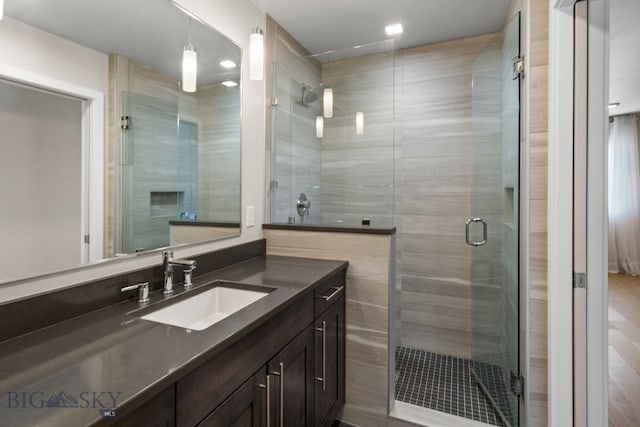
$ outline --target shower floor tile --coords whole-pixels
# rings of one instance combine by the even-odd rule
[[[397,347],[395,356],[396,362],[396,383],[395,394],[397,400],[407,403],[498,426],[505,426],[501,418],[479,386],[471,370],[471,361],[457,358],[404,347]]]

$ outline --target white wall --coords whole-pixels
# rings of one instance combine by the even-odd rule
[[[248,72],[249,56],[248,50],[250,30],[256,26],[256,19],[264,29],[264,13],[256,14],[256,8],[247,0],[219,0],[214,3],[207,0],[179,0],[180,4],[228,37],[243,49],[242,104],[242,220],[243,224],[241,237],[227,240],[196,245],[175,251],[175,256],[184,257],[258,239],[262,236],[261,224],[263,216],[264,160],[264,117],[265,111],[264,82],[250,81]],[[106,263],[100,263],[78,270],[0,286],[0,302],[11,300],[47,291],[66,287],[83,282],[120,273],[126,271],[160,264],[160,254],[153,253],[120,259]],[[4,52],[0,60],[1,65],[8,47],[4,31],[13,32],[12,28],[4,29],[5,22],[15,26],[8,17],[0,23],[0,52]],[[245,206],[255,206],[255,226],[247,228],[244,222]],[[68,75],[90,73],[94,68],[88,63],[85,68],[75,65],[78,71],[68,70]],[[17,54],[14,66],[25,66],[30,63],[26,60],[20,62]],[[55,72],[57,67],[51,66],[44,67],[44,60],[41,65],[43,70],[50,68]],[[49,53],[60,55],[58,50],[50,48]]]
[[[3,207],[0,211],[0,235],[4,244],[0,245],[0,269],[4,278],[19,277],[28,272],[39,274],[78,265],[81,261],[82,232],[81,225],[81,101],[0,81],[0,139],[2,143],[2,154],[0,158],[0,197]]]
[[[51,34],[6,16],[0,23],[0,65],[13,67],[51,78],[102,92],[106,94],[108,85],[108,56],[104,54]]]

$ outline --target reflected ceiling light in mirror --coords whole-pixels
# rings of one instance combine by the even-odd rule
[[[317,116],[316,119],[316,137],[318,138],[322,138],[323,136],[323,128],[324,123],[323,116]]]
[[[3,11],[4,9],[4,0],[0,0],[0,20],[2,20],[4,15]]]
[[[394,24],[388,25],[385,27],[385,31],[388,36],[398,35],[403,33],[403,28],[402,24],[398,23]]]
[[[223,85],[227,87],[234,87],[238,85],[238,83],[234,81],[229,80],[227,81],[223,81],[222,84]]]
[[[357,112],[356,115],[356,134],[359,135],[363,135],[364,131],[364,117],[363,112]]]
[[[220,62],[219,65],[226,69],[231,69],[236,67],[236,63],[230,60],[224,60]]]
[[[333,118],[333,89],[329,87],[324,89],[323,94],[323,114],[325,118]]]
[[[613,102],[615,103],[609,103],[608,105],[608,109],[612,109],[617,107],[621,104],[617,102]]]

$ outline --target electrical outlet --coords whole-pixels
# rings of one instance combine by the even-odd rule
[[[255,224],[255,207],[253,206],[247,206],[246,209],[246,226],[249,227],[253,227]]]

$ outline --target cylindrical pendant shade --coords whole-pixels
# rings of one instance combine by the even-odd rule
[[[363,112],[357,112],[356,115],[356,134],[361,136],[364,132],[364,117]]]
[[[264,39],[262,30],[259,28],[255,28],[250,36],[250,79],[257,81],[263,80],[264,68]]]
[[[318,138],[322,138],[323,136],[323,117],[321,116],[317,116],[316,119],[316,137]]]
[[[182,65],[182,90],[185,92],[195,92],[197,84],[197,54],[193,46],[190,45],[185,47],[183,54]]]
[[[333,92],[332,88],[325,88],[323,92],[323,114],[325,118],[332,118],[333,116]]]
[[[0,20],[4,19],[3,18],[4,2],[4,0],[0,0]]]

